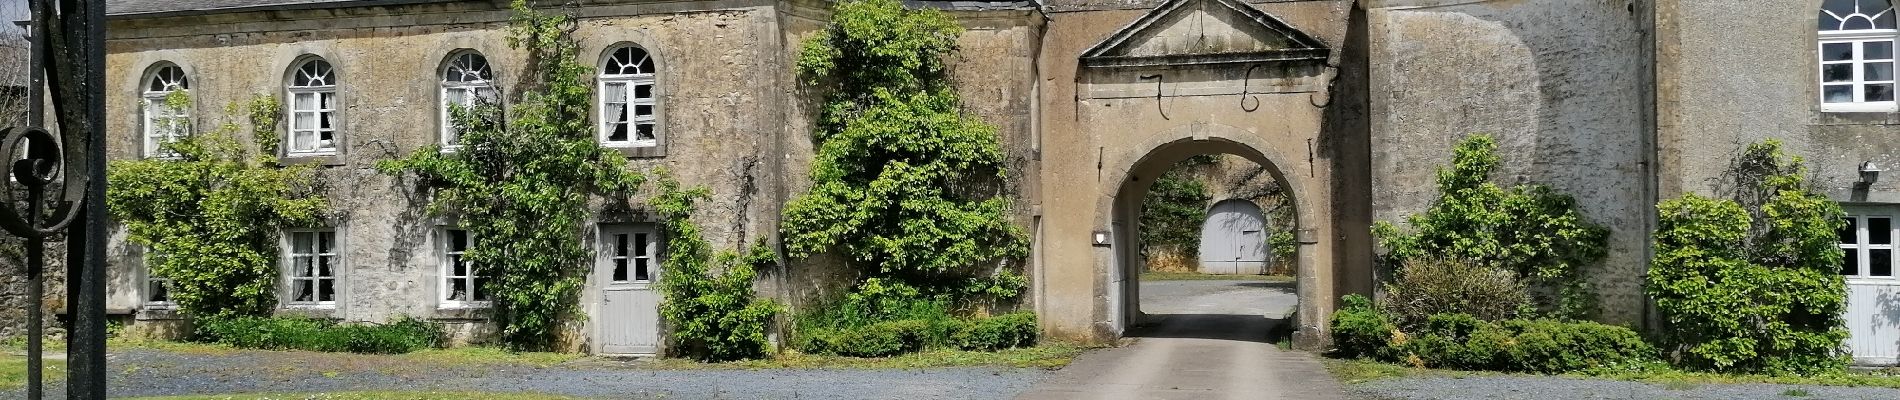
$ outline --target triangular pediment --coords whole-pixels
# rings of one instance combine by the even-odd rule
[[[1169,0],[1085,52],[1081,59],[1083,66],[1100,67],[1314,61],[1324,61],[1329,51],[1323,43],[1273,16],[1238,0]]]

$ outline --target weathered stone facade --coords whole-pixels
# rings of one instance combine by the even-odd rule
[[[1016,221],[1033,235],[1030,304],[1050,337],[1107,342],[1139,320],[1135,213],[1150,181],[1178,161],[1197,154],[1223,153],[1261,166],[1249,179],[1284,188],[1299,246],[1299,344],[1317,347],[1338,295],[1373,291],[1373,220],[1398,221],[1425,208],[1434,195],[1434,170],[1448,161],[1451,145],[1472,132],[1494,135],[1502,146],[1504,183],[1543,183],[1576,196],[1586,217],[1612,230],[1609,258],[1589,270],[1609,322],[1640,326],[1652,322],[1642,289],[1656,200],[1711,189],[1730,155],[1751,141],[1778,137],[1809,162],[1829,196],[1858,207],[1900,204],[1900,178],[1862,183],[1861,165],[1900,166],[1900,149],[1880,135],[1893,132],[1897,113],[1823,113],[1818,102],[1814,18],[1822,0],[1782,0],[1736,4],[1654,0],[1051,0],[1036,2],[912,2],[911,6],[945,8],[967,28],[953,72],[968,112],[996,126],[1008,152]],[[447,223],[426,215],[412,186],[373,171],[373,164],[436,141],[438,69],[451,51],[472,48],[493,61],[504,93],[517,81],[524,55],[505,45],[506,2],[494,0],[320,1],[227,9],[163,8],[164,0],[124,0],[111,25],[109,84],[117,94],[108,104],[114,158],[137,157],[140,80],[161,60],[182,66],[192,78],[197,124],[215,123],[222,105],[260,95],[282,97],[286,70],[299,56],[321,55],[339,71],[342,150],[334,158],[303,160],[322,165],[344,245],[343,300],[324,316],[373,322],[400,314],[464,323],[479,337],[481,311],[438,309],[435,228]],[[703,1],[589,0],[561,10],[577,16],[583,57],[595,57],[618,43],[637,43],[657,57],[663,147],[630,155],[637,168],[667,167],[688,184],[709,186],[715,197],[694,215],[716,246],[731,248],[774,236],[781,205],[810,185],[812,101],[790,66],[801,40],[824,26],[830,1],[707,0]],[[847,270],[822,258],[763,273],[761,292],[797,304],[820,298],[847,282]],[[113,308],[140,309],[139,252],[115,245]],[[601,221],[635,221],[641,213],[602,212]],[[596,286],[582,303],[597,313]],[[574,331],[582,343],[597,332],[584,326]]]

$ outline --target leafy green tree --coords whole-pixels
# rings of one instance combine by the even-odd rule
[[[233,103],[224,110],[229,117],[250,113],[250,146],[241,141],[242,127],[231,118],[207,132],[197,132],[161,146],[171,157],[112,161],[107,171],[107,200],[112,216],[126,227],[129,241],[149,247],[147,266],[155,276],[171,279],[170,297],[186,315],[204,320],[269,315],[276,307],[279,229],[314,224],[327,209],[309,166],[281,166],[273,153],[276,148],[276,119],[280,109],[273,97],[257,96],[245,108]],[[176,91],[165,101],[178,110],[190,105],[184,91]],[[162,123],[184,126],[184,120],[169,120]]]
[[[544,14],[529,7],[526,0],[514,0],[509,44],[528,51],[531,72],[520,86],[521,100],[503,120],[499,106],[486,104],[452,110],[461,145],[455,152],[443,152],[436,144],[422,148],[404,158],[382,162],[378,169],[393,175],[411,173],[422,178],[432,190],[431,212],[459,214],[461,225],[475,240],[464,256],[475,264],[477,274],[491,277],[481,290],[491,295],[495,320],[506,345],[519,349],[549,349],[563,321],[574,315],[590,257],[581,240],[590,195],[631,193],[644,178],[628,170],[623,154],[596,144],[589,116],[591,96],[590,68],[578,61],[578,46],[563,27],[572,21],[566,16]]]
[[[1142,242],[1145,249],[1160,246],[1171,246],[1179,251],[1190,252],[1198,250],[1202,225],[1207,218],[1206,204],[1210,199],[1203,183],[1191,175],[1189,169],[1178,166],[1164,173],[1155,180],[1143,202],[1140,219]]]
[[[1021,275],[1006,270],[993,276],[983,266],[997,260],[1023,257],[1027,252],[1026,236],[1010,222],[1008,199],[1000,195],[1004,173],[1004,155],[993,127],[962,113],[944,60],[954,54],[961,28],[937,10],[906,10],[898,0],[846,0],[838,3],[829,26],[804,42],[797,63],[800,75],[823,95],[815,136],[818,147],[812,170],[813,188],[788,204],[783,217],[784,242],[791,256],[804,257],[827,252],[841,253],[869,277],[885,277],[937,292],[963,290],[980,293],[1011,292],[983,282],[1019,282]]]
[[[1606,253],[1608,230],[1584,220],[1573,198],[1542,185],[1523,185],[1505,188],[1491,182],[1491,175],[1499,164],[1494,139],[1484,135],[1473,135],[1455,147],[1451,166],[1438,170],[1439,198],[1423,213],[1408,217],[1409,233],[1384,220],[1374,226],[1374,233],[1387,252],[1383,258],[1387,265],[1398,266],[1412,260],[1433,258],[1496,267],[1515,272],[1534,289],[1542,309],[1562,317],[1586,318],[1595,312],[1595,298],[1583,272],[1584,267],[1601,259]]]
[[[663,171],[657,174],[659,191],[653,203],[658,213],[663,217],[662,232],[667,241],[666,265],[659,284],[665,298],[659,309],[667,322],[672,343],[668,350],[678,355],[711,361],[724,361],[764,357],[768,340],[766,331],[773,318],[783,308],[771,301],[757,298],[752,286],[756,275],[755,267],[775,264],[775,255],[765,242],[755,243],[749,252],[742,256],[735,252],[723,251],[715,255],[699,229],[690,219],[695,203],[710,196],[704,188],[685,189]]]
[[[1659,204],[1658,230],[1654,235],[1656,254],[1647,275],[1647,289],[1663,319],[1665,347],[1683,367],[1707,370],[1782,373],[1817,373],[1840,370],[1847,361],[1841,343],[1848,336],[1841,316],[1845,308],[1846,285],[1838,273],[1843,255],[1837,245],[1837,230],[1843,226],[1840,206],[1812,188],[1804,178],[1807,173],[1799,157],[1784,156],[1776,140],[1751,145],[1734,161],[1726,200],[1689,194]]]

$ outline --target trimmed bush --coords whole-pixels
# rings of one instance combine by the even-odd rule
[[[1401,332],[1361,296],[1349,296],[1347,307],[1336,313],[1333,323],[1333,335],[1338,354],[1347,357],[1364,357],[1425,367],[1514,372],[1561,373],[1632,365],[1654,360],[1657,352],[1635,332],[1627,328],[1588,322],[1514,319],[1498,322],[1485,321],[1466,314],[1441,314],[1429,316],[1426,323],[1411,333]]]
[[[1383,308],[1402,329],[1413,329],[1428,323],[1427,319],[1439,314],[1458,313],[1486,321],[1498,321],[1518,317],[1523,310],[1534,309],[1532,299],[1526,287],[1517,278],[1514,272],[1498,267],[1449,260],[1431,259],[1413,259],[1406,261],[1395,280],[1385,285],[1387,294]]]
[[[952,341],[956,347],[966,350],[976,350],[991,351],[1009,348],[1034,346],[1037,338],[1036,316],[1027,312],[1016,312],[999,316],[978,320],[965,324],[963,328],[955,333]]]
[[[1343,297],[1344,306],[1334,314],[1330,322],[1333,341],[1336,347],[1335,351],[1338,355],[1349,358],[1387,358],[1391,353],[1389,344],[1398,328],[1383,313],[1373,307],[1370,298],[1355,294]]]
[[[843,329],[816,329],[805,332],[797,346],[803,352],[813,354],[823,354],[856,357],[884,357],[897,355],[922,349],[933,331],[933,322],[924,320],[900,320],[873,324],[859,328]]]
[[[431,323],[408,317],[401,317],[387,324],[339,324],[331,320],[302,317],[239,317],[224,319],[212,319],[198,321],[195,337],[200,341],[224,344],[240,348],[275,350],[298,350],[376,354],[398,354],[433,347],[440,343],[443,334],[440,328]]]

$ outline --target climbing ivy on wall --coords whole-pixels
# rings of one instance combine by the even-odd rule
[[[500,108],[491,103],[452,111],[461,146],[455,152],[444,152],[433,144],[403,158],[381,162],[378,168],[387,174],[415,174],[434,190],[430,206],[431,212],[455,214],[475,241],[464,256],[476,265],[476,273],[492,277],[481,290],[491,295],[494,317],[505,345],[518,349],[550,349],[563,322],[574,315],[590,257],[581,242],[589,195],[631,193],[644,178],[628,170],[623,155],[595,143],[589,115],[591,94],[590,68],[577,61],[578,46],[563,27],[571,22],[567,16],[544,14],[529,7],[526,0],[515,0],[509,35],[509,45],[528,50],[530,73],[519,87],[521,100],[503,120]]]
[[[1543,185],[1522,185],[1506,188],[1491,182],[1491,175],[1500,163],[1494,139],[1484,135],[1473,135],[1455,147],[1451,165],[1438,171],[1439,196],[1424,213],[1408,217],[1409,232],[1383,220],[1375,225],[1373,232],[1387,252],[1383,259],[1388,266],[1404,265],[1405,261],[1439,259],[1486,265],[1516,272],[1520,278],[1533,286],[1542,310],[1559,317],[1585,318],[1595,313],[1595,297],[1582,269],[1605,256],[1609,230],[1586,221],[1577,209],[1575,199]]]
[[[1778,141],[1751,144],[1734,162],[1726,198],[1711,198],[1690,194],[1661,203],[1655,242],[1656,255],[1647,274],[1647,287],[1663,320],[1664,349],[1683,367],[1709,370],[1782,373],[1814,373],[1840,370],[1847,362],[1841,344],[1848,336],[1842,317],[1846,304],[1846,286],[1839,272],[1844,253],[1839,249],[1837,232],[1843,225],[1841,207],[1809,185],[1801,158],[1783,155]]]
[[[267,315],[275,308],[279,229],[315,223],[326,209],[310,167],[279,165],[276,155],[278,103],[273,97],[259,95],[246,105],[232,104],[224,109],[227,116],[248,114],[251,129],[247,138],[238,122],[229,118],[210,131],[196,132],[160,147],[172,157],[112,161],[107,171],[107,201],[112,215],[125,226],[130,241],[148,247],[147,267],[154,276],[171,279],[170,297],[188,317],[206,319]],[[176,91],[164,100],[174,109],[187,109],[190,101],[184,91]],[[185,120],[159,121],[177,127],[189,127]]]
[[[803,81],[824,96],[818,112],[812,189],[789,203],[783,217],[784,244],[792,257],[805,257],[830,251],[843,255],[867,277],[937,293],[954,292],[1011,298],[1020,292],[1023,279],[1015,270],[987,268],[997,261],[1027,255],[1026,237],[1010,220],[1008,200],[1001,195],[1005,158],[994,128],[963,113],[948,72],[947,58],[954,56],[962,29],[936,9],[908,10],[897,0],[848,0],[837,3],[830,25],[804,42],[796,64]]]
[[[756,298],[752,285],[756,275],[756,268],[773,265],[777,260],[772,248],[762,241],[754,244],[744,255],[730,251],[714,252],[690,217],[696,203],[710,196],[704,188],[684,188],[663,170],[655,173],[659,191],[653,201],[654,208],[662,218],[662,236],[667,240],[665,264],[659,284],[664,298],[659,310],[669,326],[670,350],[674,355],[710,361],[723,361],[763,357],[766,353],[767,329],[782,307],[770,300]]]

